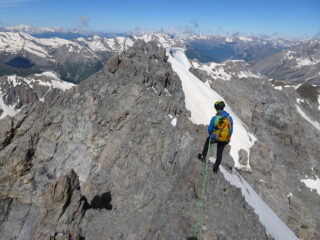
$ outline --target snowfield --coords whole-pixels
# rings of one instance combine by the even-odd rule
[[[242,194],[249,205],[253,208],[255,213],[259,216],[259,221],[265,226],[267,233],[273,237],[277,240],[299,240],[292,231],[287,226],[274,212],[259,196],[244,178],[242,178],[240,174],[235,171],[231,173],[221,166],[220,169],[226,180],[232,185],[237,187],[241,189]]]
[[[307,116],[303,110],[296,104],[296,107],[299,114],[306,120],[315,128],[320,131],[320,126],[319,122],[318,122],[314,120],[313,120]]]

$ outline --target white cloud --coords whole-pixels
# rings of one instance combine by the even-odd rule
[[[89,24],[90,20],[90,18],[86,16],[82,15],[78,16],[77,15],[77,19],[79,22],[77,28],[80,29],[87,28]]]

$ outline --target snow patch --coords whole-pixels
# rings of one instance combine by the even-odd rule
[[[191,111],[191,115],[190,120],[195,124],[201,124],[208,125],[211,119],[216,114],[213,106],[215,101],[221,100],[226,101],[216,92],[191,73],[189,70],[188,60],[182,48],[167,48],[167,54],[169,57],[168,61],[171,63],[173,69],[178,75],[182,82],[182,86],[185,96],[185,100],[186,108]],[[250,149],[254,144],[257,139],[254,135],[248,132],[245,125],[236,115],[226,103],[226,111],[228,111],[233,118],[234,122],[234,132],[230,144],[231,148],[230,153],[235,163],[235,167],[244,169],[251,170],[249,163],[246,166],[239,163],[239,151],[242,149],[248,153],[248,159],[250,159]],[[174,52],[173,56],[170,55],[170,52]]]
[[[320,180],[317,176],[316,179],[310,179],[312,178],[306,179],[302,179],[299,181],[303,182],[306,186],[312,190],[316,190],[316,191],[320,196]]]
[[[14,109],[15,105],[9,105],[9,106],[4,103],[3,99],[3,95],[0,91],[0,109],[4,110],[3,111],[1,115],[0,114],[0,119],[2,119],[9,115],[9,116],[13,117],[21,110],[16,110]]]
[[[232,77],[233,76],[226,72],[225,71],[222,64],[219,64],[212,62],[208,64],[205,64],[201,65],[198,63],[194,61],[193,64],[194,67],[205,72],[214,79],[216,80],[217,79],[225,80],[226,81],[231,80]]]
[[[249,41],[250,42],[254,40],[252,39],[247,37],[241,36],[237,38],[241,39],[239,40],[245,41]]]
[[[248,71],[241,71],[238,73],[238,77],[241,78],[260,78],[262,77],[258,75]]]
[[[233,42],[233,39],[229,37],[226,37],[225,40],[225,42]]]
[[[175,127],[177,124],[177,118],[173,118],[171,122],[171,125]]]
[[[252,72],[244,70],[238,72],[233,70],[230,70],[229,64],[240,62],[245,62],[242,60],[228,60],[220,64],[213,62],[206,64],[201,64],[196,61],[193,61],[192,64],[194,67],[204,72],[211,77],[216,80],[218,79],[228,81],[232,79],[233,77],[238,78],[261,78],[261,76]],[[231,69],[233,69],[232,66],[231,64]],[[228,70],[229,68],[229,71],[225,71]]]
[[[35,76],[42,77],[40,76],[50,77],[48,78],[58,79],[58,77],[56,73],[49,71],[45,72],[39,74],[35,74]]]
[[[313,61],[308,58],[297,58],[296,61],[297,63],[297,67],[312,65],[314,65],[320,62],[319,60],[315,60]]]
[[[294,87],[296,91],[302,84],[299,84]]]
[[[20,84],[17,82],[17,76],[16,75],[12,75],[7,77],[8,82],[12,83],[13,87],[15,87]]]
[[[299,105],[301,102],[304,103],[304,99],[297,98],[296,101]]]
[[[241,175],[235,171],[231,173],[221,166],[220,169],[226,180],[232,185],[237,187],[241,189],[242,194],[249,205],[253,208],[255,213],[259,216],[259,220],[261,224],[265,226],[267,233],[273,237],[277,240],[284,240],[282,239],[291,240],[299,240],[292,231],[275,213],[259,196],[245,179],[241,177]]]
[[[314,127],[318,130],[320,131],[320,126],[319,122],[316,121],[309,118],[297,104],[296,103],[296,107],[299,114],[305,119]]]
[[[75,86],[74,84],[60,80],[56,73],[52,72],[44,72],[40,74],[35,74],[35,76],[39,77],[44,76],[50,78],[50,81],[46,81],[38,79],[27,79],[24,81],[31,83],[36,83],[43,86],[47,86],[50,88],[56,88],[61,90],[64,91],[68,90],[74,86]]]
[[[168,88],[163,89],[165,90],[165,92],[168,96],[172,96],[168,90],[166,89]]]

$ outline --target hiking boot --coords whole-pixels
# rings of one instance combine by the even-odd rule
[[[218,174],[219,168],[213,168],[213,172],[214,174]]]
[[[201,153],[199,153],[198,156],[198,158],[201,162],[205,162],[205,158],[203,154]]]

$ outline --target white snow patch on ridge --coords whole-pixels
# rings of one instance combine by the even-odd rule
[[[11,84],[12,82],[13,87],[17,87],[15,86],[19,85],[17,81],[17,76],[15,75],[10,75],[12,76],[8,76],[8,80]]]
[[[297,67],[312,65],[314,65],[320,62],[319,60],[313,60],[313,61],[308,58],[298,58],[296,59],[297,65]]]
[[[259,220],[265,227],[268,235],[269,234],[277,240],[298,240],[298,239],[293,232],[275,213],[259,196],[245,179],[241,177],[242,176],[235,171],[231,173],[229,172],[220,165],[220,169],[224,176],[227,181],[232,185],[237,187],[241,189],[242,194],[249,205],[253,208],[255,213],[259,216]]]
[[[45,72],[38,74],[33,75],[36,77],[44,77],[48,79],[35,79],[32,75],[27,77],[19,77],[15,75],[7,76],[7,80],[12,83],[13,87],[15,87],[22,84],[27,84],[31,88],[33,88],[33,85],[37,84],[42,86],[46,86],[50,88],[55,88],[59,89],[63,91],[67,90],[75,86],[74,84],[67,82],[64,81],[59,78],[56,73],[47,71],[49,72]]]
[[[274,88],[277,90],[282,91],[283,89],[283,87],[281,86],[275,86]]]
[[[320,131],[320,126],[319,122],[316,121],[309,118],[297,104],[296,103],[296,107],[299,114],[305,119],[314,127],[318,130]]]
[[[261,78],[261,76],[260,76],[248,71],[241,71],[238,73],[238,77],[241,78]]]
[[[316,179],[301,179],[300,181],[304,183],[306,186],[312,190],[316,190],[316,191],[320,196],[320,180],[317,176]]]
[[[221,79],[226,81],[231,79],[232,77],[233,76],[226,72],[225,71],[222,64],[218,64],[213,62],[208,64],[201,65],[194,61],[193,64],[194,67],[205,72],[214,79]]]
[[[34,75],[38,77],[43,76],[55,79],[59,79],[56,73],[49,71],[45,72],[43,72],[39,74],[36,74]]]
[[[214,102],[221,100],[226,101],[220,95],[195,76],[189,71],[189,66],[187,57],[185,56],[184,49],[167,47],[167,53],[169,56],[168,60],[171,64],[173,69],[178,75],[182,82],[182,86],[185,96],[185,100],[186,108],[191,111],[191,116],[190,120],[195,124],[201,124],[208,125],[211,119],[215,115]],[[242,149],[248,153],[248,159],[250,159],[250,149],[256,140],[255,136],[247,131],[246,127],[226,103],[226,110],[233,117],[234,123],[234,132],[230,143],[231,147],[230,153],[235,163],[235,167],[250,170],[249,160],[247,166],[240,164],[239,159],[239,151]],[[169,53],[172,52],[173,56]]]
[[[3,95],[0,90],[0,109],[4,110],[3,111],[1,115],[0,114],[0,119],[2,119],[8,115],[12,117],[16,115],[19,111],[20,110],[15,110],[14,107],[16,106],[9,105],[9,106],[4,103],[3,99]]]
[[[241,60],[229,60],[222,63],[217,63],[213,62],[205,64],[200,64],[200,63],[196,61],[192,61],[192,65],[196,68],[203,71],[214,79],[219,79],[227,81],[231,80],[233,77],[236,78],[261,78],[261,76],[250,71],[245,70],[237,72],[238,71],[233,71],[229,69],[229,71],[226,71],[227,68],[230,63],[243,62],[245,62]]]

